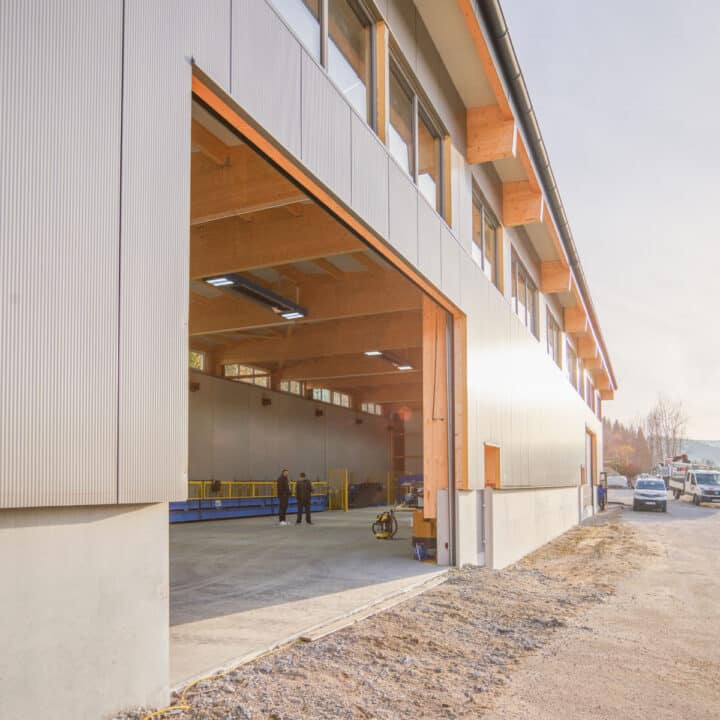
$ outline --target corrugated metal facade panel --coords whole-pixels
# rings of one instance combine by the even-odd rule
[[[4,351],[0,371],[0,508],[111,503],[116,501],[117,328],[122,26],[122,1],[78,0],[72,3],[3,0],[0,4],[0,332]]]
[[[314,61],[303,50],[302,67],[302,160],[307,167],[340,198],[350,205],[351,199],[351,160],[352,154],[350,108],[347,102]]]
[[[353,112],[352,117],[352,208],[384,237],[388,236],[388,157],[385,149],[373,131],[357,116]]]
[[[460,305],[460,248],[457,242],[445,225],[441,226],[441,277],[442,281],[441,286],[443,293],[456,304]]]
[[[188,312],[191,70],[188,58],[193,48],[183,44],[193,36],[186,24],[191,16],[176,0],[157,0],[149,4],[140,0],[126,0],[121,255],[119,465],[119,503],[174,500],[186,497],[188,358],[187,317]]]
[[[422,197],[418,195],[418,266],[421,272],[437,286],[441,288],[441,219]]]
[[[388,239],[397,251],[415,266],[418,262],[418,191],[408,176],[394,161],[389,160],[389,235]]]
[[[232,67],[231,96],[287,149],[297,157],[301,156],[301,46],[271,8],[261,0],[232,0]]]
[[[186,45],[190,49],[196,64],[222,88],[230,93],[231,67],[231,52],[230,48],[231,26],[231,12],[232,0],[184,0],[176,5],[182,14],[181,27],[190,34],[186,39]]]

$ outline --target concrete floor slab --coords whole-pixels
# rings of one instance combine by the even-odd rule
[[[170,529],[170,652],[171,686],[176,686],[234,660],[256,653],[269,647],[439,574],[444,569],[413,560],[411,546],[411,513],[399,515],[399,532],[393,541],[377,541],[370,530],[377,508],[342,512],[329,512],[313,514],[313,525],[278,526],[277,519],[268,517],[173,525]]]

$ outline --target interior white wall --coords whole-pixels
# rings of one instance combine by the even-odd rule
[[[72,720],[107,717],[123,708],[162,706],[168,702],[169,635],[168,586],[168,504],[55,508],[0,511],[0,638],[0,718]]]
[[[489,565],[494,569],[501,569],[517,561],[529,553],[563,533],[578,523],[578,487],[518,490],[486,490],[486,501],[489,505],[491,521],[489,529]]]
[[[209,479],[251,481],[275,480],[284,466],[288,468],[293,480],[303,471],[312,479],[325,480],[329,468],[348,467],[353,481],[360,482],[382,476],[390,469],[389,452],[389,423],[385,418],[308,400],[286,393],[270,391],[264,388],[192,372],[191,382],[199,384],[199,389],[190,393],[189,440],[190,480]],[[271,405],[262,406],[262,397],[271,399]],[[322,410],[323,416],[316,416],[316,409]]]

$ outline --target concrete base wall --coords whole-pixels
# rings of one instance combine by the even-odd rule
[[[489,565],[494,569],[504,568],[568,530],[579,522],[578,487],[568,488],[536,489],[506,491],[487,489],[486,494],[487,526],[489,541]]]
[[[456,553],[456,564],[460,567],[464,565],[485,565],[483,501],[483,490],[461,490],[457,492],[456,505],[457,528],[456,535],[457,548]]]
[[[136,706],[157,706],[167,703],[169,670],[168,643],[168,504],[147,505],[14,510],[0,511],[0,639],[0,718],[72,720],[111,717],[114,712]]]

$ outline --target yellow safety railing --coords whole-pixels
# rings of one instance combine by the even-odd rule
[[[341,510],[347,512],[349,509],[348,488],[349,482],[349,472],[347,468],[336,468],[328,470],[328,509],[333,510]]]
[[[203,480],[201,481],[189,481],[188,486],[188,500],[238,499],[249,498],[267,499],[277,497],[276,481],[221,481]],[[328,495],[328,482],[315,480],[312,484],[312,495],[324,497]],[[294,480],[291,484],[291,494],[295,494],[295,484]]]

